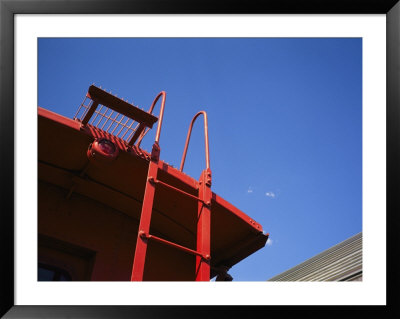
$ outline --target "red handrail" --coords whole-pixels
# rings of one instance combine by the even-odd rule
[[[155,142],[159,142],[161,127],[163,116],[165,103],[166,97],[166,93],[165,91],[161,91],[156,97],[153,101],[153,102],[148,112],[148,113],[152,114],[154,108],[160,97],[162,96],[161,106],[159,118],[159,122],[157,128]],[[137,142],[137,147],[139,147],[144,136],[146,135],[149,130],[149,128],[146,129],[146,130],[142,132]]]
[[[190,124],[187,136],[184,150],[180,166],[180,171],[182,171],[184,166],[186,156],[189,143],[192,129],[194,123],[198,116],[202,115],[203,113],[204,118],[204,122],[205,142],[205,148],[206,164],[206,168],[208,169],[210,168],[209,149],[208,127],[208,124],[207,115],[205,111],[199,111],[193,118]]]

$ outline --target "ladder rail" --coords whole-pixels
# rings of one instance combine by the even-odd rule
[[[157,180],[159,158],[160,156],[160,150],[159,141],[165,105],[166,95],[166,91],[161,91],[155,98],[151,107],[151,112],[158,100],[162,97],[159,119],[155,140],[152,148],[146,183],[139,224],[139,228],[136,245],[131,276],[131,281],[143,281],[144,272],[146,255],[147,255],[147,241],[141,234],[148,234],[150,230],[150,226],[154,201],[155,189],[155,185],[150,181],[149,177],[151,177],[155,180]]]
[[[205,111],[199,111],[193,118],[191,122],[189,127],[185,144],[184,150],[181,161],[180,168],[181,173],[183,170],[184,165],[190,140],[192,129],[195,121],[202,113],[204,117],[204,124],[205,144],[205,148],[206,168],[208,169],[210,168],[209,147],[208,127],[208,123],[207,114]]]

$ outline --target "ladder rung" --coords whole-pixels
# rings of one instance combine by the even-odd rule
[[[212,258],[208,255],[204,255],[201,253],[195,250],[190,249],[188,248],[172,242],[153,235],[145,233],[144,231],[140,231],[139,234],[141,238],[152,239],[164,244],[171,246],[191,254],[200,256],[201,257],[207,260],[209,260]]]
[[[163,182],[159,180],[152,178],[154,177],[149,177],[148,181],[151,183],[161,184],[162,185],[166,187],[170,188],[183,194],[196,200],[201,202],[206,205],[210,205],[211,204],[210,202],[206,203],[201,199],[198,197],[184,191],[180,189]]]

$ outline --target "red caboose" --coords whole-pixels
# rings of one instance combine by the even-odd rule
[[[208,144],[207,114],[203,111],[197,113],[190,124],[180,168],[176,169],[160,159],[160,134],[166,98],[166,93],[162,92],[155,98],[148,113],[92,84],[74,119],[69,119],[39,107],[38,116],[39,151],[38,178],[38,234],[38,280],[145,281],[208,281],[217,275],[217,280],[233,280],[227,272],[232,266],[264,246],[268,238],[259,224],[211,190],[212,180]],[[201,114],[204,118],[205,142],[205,167],[199,181],[182,172],[193,123]],[[150,154],[139,147],[145,134],[157,123],[155,142]],[[159,117],[153,116],[153,109],[161,98],[161,106]]]

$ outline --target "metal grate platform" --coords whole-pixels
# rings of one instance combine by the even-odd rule
[[[95,110],[94,114],[88,124],[89,124],[105,131],[128,142],[132,137],[134,133],[137,129],[139,127],[139,123],[103,105],[100,105],[100,108]],[[74,115],[74,120],[82,121],[85,116],[93,103],[91,99],[86,96],[84,100],[80,106],[75,116]],[[86,106],[87,100],[89,100],[89,104]]]
[[[117,137],[132,145],[138,139],[140,135],[144,136],[146,127],[151,128],[158,118],[130,103],[113,95],[98,87],[91,85],[83,101],[80,105],[73,119],[79,121],[84,125],[88,124],[93,126]]]

